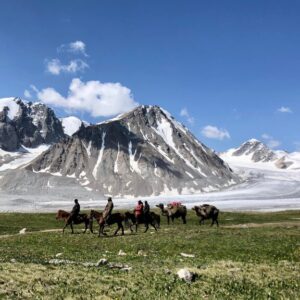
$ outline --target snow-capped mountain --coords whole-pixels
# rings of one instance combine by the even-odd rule
[[[21,146],[32,148],[44,144],[51,144],[57,142],[65,137],[61,122],[55,115],[54,111],[42,103],[33,103],[24,101],[19,98],[4,98],[0,100],[0,148],[5,151],[19,151]]]
[[[104,194],[119,195],[143,196],[165,194],[181,194],[201,192],[216,190],[238,183],[239,179],[225,163],[211,150],[198,141],[188,130],[179,123],[167,112],[157,106],[140,106],[132,111],[100,124],[88,126],[81,126],[73,136],[55,144],[29,164],[26,169],[34,172],[54,174],[77,178],[80,184],[88,189],[96,190]]]
[[[266,145],[260,141],[255,139],[250,139],[244,143],[239,147],[240,148],[228,150],[232,157],[233,156],[237,156],[247,158],[252,161],[255,162],[268,162],[273,161],[277,159],[277,157],[274,151],[273,151]]]
[[[266,145],[262,142],[256,139],[250,139],[237,148],[230,149],[227,151],[220,154],[220,157],[225,161],[231,166],[249,166],[263,168],[293,169],[297,169],[300,168],[300,153],[296,152],[290,153],[280,150],[272,150]]]
[[[89,126],[90,124],[74,116],[70,116],[68,117],[63,118],[59,119],[61,120],[64,132],[66,135],[71,136],[76,132],[78,131],[81,126]]]

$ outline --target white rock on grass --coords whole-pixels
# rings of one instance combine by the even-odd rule
[[[49,259],[49,264],[59,265],[66,264],[77,264],[75,263],[77,262],[68,260],[60,259],[51,259],[50,261]]]
[[[108,264],[108,260],[104,258],[100,259],[96,264],[96,266],[104,265]]]
[[[127,254],[122,250],[120,250],[118,254],[120,256],[126,256]]]
[[[147,255],[145,251],[141,250],[139,250],[137,254],[138,256],[142,256],[146,257]]]
[[[55,257],[59,257],[63,255],[63,253],[57,253],[55,256]]]
[[[20,234],[25,234],[27,229],[25,228],[24,228],[20,230],[19,233]]]
[[[177,274],[180,279],[190,283],[194,281],[196,277],[196,274],[192,272],[185,268],[181,269],[177,272]]]
[[[190,258],[194,258],[196,256],[193,254],[181,253],[180,255],[184,257]]]

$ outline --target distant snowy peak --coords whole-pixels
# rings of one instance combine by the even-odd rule
[[[59,119],[61,120],[64,132],[66,135],[71,136],[76,132],[77,132],[82,125],[85,126],[85,127],[91,125],[87,122],[83,121],[80,119],[74,116],[70,116],[68,117],[63,118]]]
[[[0,101],[0,112],[3,112],[5,107],[8,108],[7,115],[10,120],[12,120],[16,117],[17,117],[20,111],[20,106],[18,103],[19,98],[16,98],[10,97],[8,98],[1,98]]]
[[[225,161],[231,166],[243,167],[247,166],[248,167],[270,168],[285,169],[296,170],[300,169],[300,152],[288,153],[286,151],[278,150],[272,150],[266,145],[260,141],[256,139],[251,139],[244,143],[238,148],[231,149],[227,151],[220,154],[220,157]]]
[[[56,142],[65,137],[60,120],[56,116],[52,109],[41,103],[34,103],[23,100],[19,98],[14,98],[4,98],[0,99],[0,148],[6,151],[16,151],[23,145],[26,147],[36,147],[42,144],[51,144]]]
[[[238,148],[234,151],[232,153],[233,156],[249,156],[253,162],[267,162],[276,160],[278,158],[275,152],[273,151],[266,145],[260,141],[256,139],[251,139],[244,143]]]

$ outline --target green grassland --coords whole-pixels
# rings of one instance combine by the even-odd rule
[[[222,212],[220,216],[220,227],[210,227],[208,220],[204,226],[200,226],[194,212],[189,211],[187,225],[183,225],[178,219],[169,227],[163,217],[161,228],[157,233],[151,230],[144,234],[142,225],[137,234],[130,234],[127,229],[124,236],[98,238],[96,234],[82,234],[82,226],[75,226],[76,233],[72,235],[68,229],[64,235],[60,232],[39,232],[40,230],[62,228],[63,223],[55,220],[55,214],[0,214],[0,298],[17,299],[300,299],[300,211],[293,211],[270,213],[232,213]],[[175,273],[184,266],[197,274],[196,280],[191,283],[182,282]],[[95,263],[103,257],[109,262],[127,265],[131,270],[111,269],[106,265],[96,266],[86,266],[81,263]],[[62,253],[56,259],[73,261],[73,264],[54,265],[49,263],[58,253]],[[19,230],[25,227],[31,232],[23,235],[18,234]],[[181,252],[196,255],[187,258],[180,255]],[[115,228],[110,228],[107,233],[111,236]],[[118,255],[120,249],[127,254],[122,256]]]

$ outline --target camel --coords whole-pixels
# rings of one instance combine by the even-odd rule
[[[195,210],[197,217],[198,215],[200,219],[199,221],[200,225],[204,224],[204,220],[208,219],[212,219],[211,227],[215,222],[219,227],[218,219],[219,211],[215,206],[206,204],[204,204],[200,206],[195,206],[191,209]]]
[[[71,218],[70,217],[71,213],[63,210],[58,210],[56,215],[56,219],[59,220],[63,220],[65,221],[65,225],[63,228],[63,234],[65,229],[68,225],[69,225],[72,231],[72,235],[74,233],[73,226],[73,224],[78,224],[85,223],[85,228],[84,233],[85,233],[87,229],[89,224],[89,220],[87,215],[85,214],[79,214],[76,219],[75,221]]]
[[[160,203],[161,204],[156,205],[156,207],[160,208],[161,212],[162,215],[167,217],[168,225],[170,224],[170,217],[172,221],[173,224],[175,218],[181,218],[183,222],[183,224],[186,224],[186,220],[187,210],[186,206],[182,205],[176,205],[176,206],[169,204],[165,209],[164,204]]]

